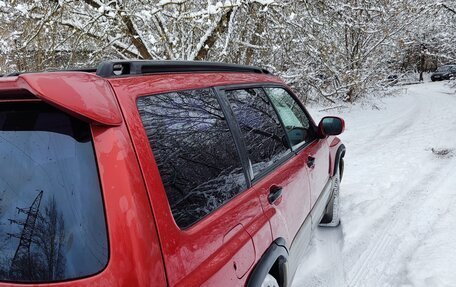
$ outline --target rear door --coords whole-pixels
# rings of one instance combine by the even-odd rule
[[[248,273],[272,241],[269,223],[263,212],[257,191],[249,188],[250,182],[239,154],[239,146],[232,134],[232,126],[226,111],[216,93],[211,89],[198,89],[149,95],[144,90],[145,95],[123,94],[119,92],[119,99],[123,108],[123,112],[129,115],[126,119],[132,133],[132,137],[148,188],[150,199],[157,222],[169,285],[174,286],[222,286],[224,282],[228,286],[239,286],[244,284]]]

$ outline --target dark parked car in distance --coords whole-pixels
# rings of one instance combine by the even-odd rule
[[[456,77],[456,65],[445,65],[440,67],[431,75],[431,79],[434,83],[434,81],[448,80],[452,78]]]

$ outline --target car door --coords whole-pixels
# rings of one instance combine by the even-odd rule
[[[316,132],[310,117],[305,111],[301,103],[288,91],[281,87],[265,87],[266,92],[275,106],[280,118],[284,125],[292,146],[292,150],[302,159],[302,163],[305,164],[308,173],[311,196],[311,207],[314,206],[329,179],[329,148],[326,139],[317,139]]]
[[[264,211],[270,222],[273,239],[283,238],[290,246],[310,211],[310,189],[308,177],[308,171],[305,166],[306,155],[302,153],[298,155],[292,152],[285,130],[271,101],[263,89],[252,86],[245,88],[230,87],[223,90],[224,95],[229,103],[240,131],[245,151],[248,156],[249,176],[252,183],[252,189],[258,190]]]
[[[225,94],[231,106],[243,135],[244,143],[247,148],[251,167],[250,172],[253,188],[258,190],[264,211],[270,222],[273,239],[283,238],[290,252],[289,259],[289,276],[293,277],[311,237],[312,223],[310,211],[323,187],[329,168],[329,153],[325,155],[325,142],[318,140],[316,134],[316,127],[298,100],[288,91],[282,87],[267,86],[260,88],[226,90]]]

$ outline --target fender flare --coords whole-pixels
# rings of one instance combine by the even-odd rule
[[[344,145],[342,144],[341,144],[338,149],[335,156],[334,173],[332,174],[336,175],[337,174],[340,162],[340,161],[345,155],[346,149]]]
[[[287,286],[287,270],[288,252],[285,246],[286,241],[282,238],[278,238],[272,243],[257,263],[250,275],[247,282],[246,287],[254,287],[261,286],[264,279],[276,262],[278,262],[278,270],[280,278],[276,278],[280,286]]]

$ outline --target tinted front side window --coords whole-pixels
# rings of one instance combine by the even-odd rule
[[[309,121],[306,115],[294,98],[283,88],[265,88],[266,93],[268,94],[279,115],[284,125],[289,139],[292,145],[295,146],[309,141],[313,139],[313,132],[310,126]]]
[[[210,90],[199,90],[195,91],[177,92],[140,98],[137,104],[167,195],[175,221],[180,228],[187,228],[232,198],[246,188],[246,181],[232,136],[223,113],[215,96]]]
[[[0,281],[37,282],[46,282],[70,279],[91,275],[102,270],[108,261],[108,247],[104,213],[97,168],[92,144],[89,126],[55,109],[40,103],[26,104],[1,103],[0,108],[0,156],[1,160],[0,177]]]
[[[245,143],[247,147],[254,176],[258,174],[288,154],[289,150],[286,146],[287,145],[285,133],[276,113],[270,101],[262,89],[243,89],[241,90],[232,90],[226,91],[226,95],[243,134]]]

